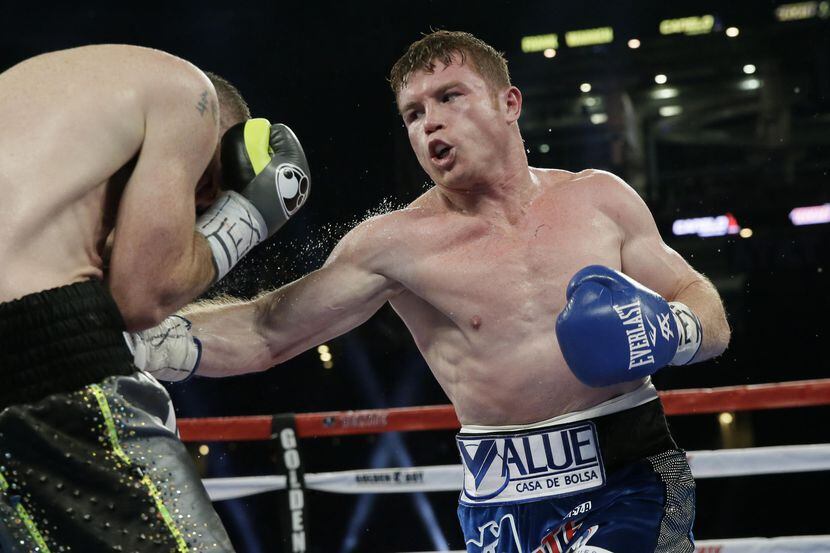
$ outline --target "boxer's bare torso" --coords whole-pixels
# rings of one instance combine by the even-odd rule
[[[99,45],[54,52],[29,59],[0,74],[0,221],[0,303],[34,292],[93,278],[104,279],[104,243],[118,218],[126,221],[134,230],[142,216],[147,217],[148,228],[153,228],[152,204],[142,203],[137,190],[129,207],[118,209],[128,181],[141,180],[140,187],[153,178],[152,164],[158,164],[155,197],[161,200],[164,193],[161,187],[170,186],[172,196],[181,185],[168,183],[175,177],[193,189],[214,151],[218,133],[214,114],[201,115],[196,108],[202,92],[209,91],[208,101],[215,103],[215,94],[208,80],[191,64],[162,52],[132,46]],[[179,151],[172,150],[158,119],[164,111],[182,110],[173,102],[187,103],[185,117],[192,118],[191,146],[186,145]],[[129,273],[130,257],[140,257],[142,244],[128,242],[127,231],[121,241],[122,274]],[[144,157],[142,174],[135,178],[138,157]],[[168,113],[170,128],[180,132],[177,120]]]
[[[367,221],[354,239],[366,242],[358,247],[373,250],[373,270],[394,282],[389,301],[407,325],[430,368],[452,402],[462,423],[497,425],[533,422],[591,406],[639,386],[638,381],[600,389],[583,386],[567,367],[558,346],[554,329],[555,319],[565,304],[565,287],[575,271],[594,262],[620,268],[622,233],[602,202],[602,185],[592,184],[594,172],[575,174],[563,171],[532,169],[537,185],[527,205],[517,211],[515,221],[495,221],[450,209],[435,189],[425,194],[408,208]]]
[[[205,348],[199,373],[205,376],[221,376],[265,369],[361,323],[388,301],[407,325],[430,368],[452,402],[462,423],[485,425],[525,424],[586,408],[640,386],[640,380],[603,388],[589,388],[578,381],[567,367],[557,344],[555,318],[564,306],[566,284],[577,270],[594,262],[621,268],[625,212],[637,212],[640,201],[632,190],[607,173],[592,171],[577,173],[530,168],[534,185],[526,201],[508,221],[460,212],[447,204],[435,187],[408,207],[363,221],[342,240],[322,268],[253,302],[220,308],[198,307],[188,313]],[[655,228],[642,253],[662,244]]]

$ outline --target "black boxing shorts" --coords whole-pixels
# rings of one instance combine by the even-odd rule
[[[175,420],[166,390],[153,379],[135,369],[123,335],[124,324],[117,307],[101,283],[89,281],[29,295],[0,305],[0,541],[0,553],[73,551],[79,553],[111,551],[136,552],[233,552],[225,531],[208,498],[185,447],[176,437]]]

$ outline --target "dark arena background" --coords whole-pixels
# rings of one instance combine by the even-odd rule
[[[711,279],[724,299],[733,333],[730,348],[716,361],[662,371],[653,379],[660,391],[828,378],[830,339],[830,2],[576,2],[524,0],[309,2],[2,3],[0,70],[42,52],[93,43],[129,43],[163,49],[230,79],[248,99],[254,115],[290,125],[302,141],[312,169],[313,195],[301,214],[208,293],[249,297],[292,280],[320,266],[337,240],[365,217],[405,205],[431,186],[411,151],[387,81],[390,66],[412,41],[431,29],[468,30],[506,54],[514,83],[525,94],[521,127],[531,165],[572,170],[594,167],[618,173],[648,201],[665,241]],[[267,372],[221,380],[197,379],[170,388],[179,418],[273,414],[445,404],[445,399],[400,320],[387,306],[360,328]],[[305,490],[308,551],[381,553],[463,549],[456,516],[457,492],[347,495]],[[830,534],[830,472],[816,472],[699,479],[695,536],[700,539]],[[830,442],[830,407],[816,406],[671,416],[669,422],[680,447],[691,451]],[[372,468],[458,464],[458,455],[451,430],[300,439],[305,473]],[[281,522],[286,501],[283,492],[267,492],[215,503],[240,553],[286,552]],[[276,475],[282,452],[273,441],[197,442],[188,444],[205,478]]]

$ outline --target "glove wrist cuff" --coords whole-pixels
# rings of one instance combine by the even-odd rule
[[[196,374],[201,358],[202,343],[190,333],[191,323],[184,317],[177,315],[168,316],[159,326],[126,336],[127,342],[134,357],[135,366],[161,381],[180,382],[186,381]]]
[[[701,324],[697,316],[693,313],[689,307],[680,302],[669,302],[670,307],[676,324],[678,335],[678,346],[674,356],[669,364],[672,365],[685,365],[690,363],[698,352],[701,346],[703,336]]]
[[[205,236],[211,249],[216,270],[216,281],[221,280],[238,262],[248,252],[268,236],[267,226],[259,210],[242,195],[234,191],[224,191],[208,210],[196,220],[196,230]]]

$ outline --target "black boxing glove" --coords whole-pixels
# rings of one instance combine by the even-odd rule
[[[226,189],[208,210],[197,219],[197,228],[208,240],[213,253],[217,281],[225,276],[240,259],[257,244],[274,234],[307,200],[310,189],[310,171],[301,144],[290,128],[282,124],[271,124],[267,119],[257,118],[240,123],[230,128],[222,138],[221,153],[223,181]]]

